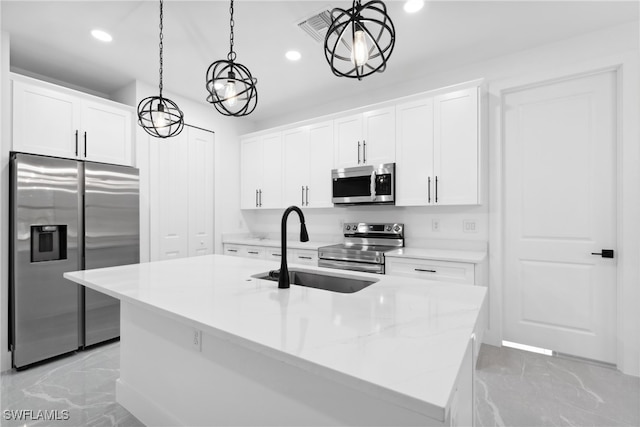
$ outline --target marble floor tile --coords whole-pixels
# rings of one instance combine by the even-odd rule
[[[640,379],[625,375],[614,369],[578,361],[541,355],[508,348],[500,348],[484,345],[480,349],[475,382],[475,400],[476,422],[479,427],[500,426],[598,426],[640,426]],[[144,425],[115,401],[115,381],[119,376],[119,343],[112,343],[66,357],[19,372],[13,371],[2,374],[0,392],[0,426],[112,426],[135,427]],[[5,411],[32,411],[31,418],[38,418],[38,411],[49,411],[45,415],[56,415],[67,420],[7,420]]]
[[[115,401],[115,382],[119,375],[119,342],[97,347],[21,371],[10,371],[1,375],[0,405],[2,409],[0,425],[5,426],[131,426],[143,426],[143,424]]]
[[[478,361],[475,386],[476,420],[478,426],[640,426],[640,378],[628,376],[612,368],[570,359],[542,355],[504,347],[500,348],[482,345]]]

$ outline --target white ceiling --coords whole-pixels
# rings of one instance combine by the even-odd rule
[[[258,80],[259,103],[251,118],[258,121],[309,106],[333,102],[337,99],[389,86],[445,66],[456,66],[506,54],[618,24],[638,20],[638,1],[432,1],[418,13],[410,16],[403,11],[401,0],[387,0],[386,4],[397,31],[397,42],[386,72],[360,80],[334,77],[324,57],[323,48],[295,25],[302,19],[317,11],[334,7],[348,8],[352,2],[343,0],[313,1],[260,1],[236,0],[235,5],[235,46],[237,61],[247,66]],[[1,0],[2,30],[11,34],[11,66],[105,94],[112,93],[136,79],[158,85],[158,41],[159,3],[155,1],[19,1]],[[164,0],[164,88],[202,102],[205,98],[205,72],[212,61],[225,58],[229,47],[229,3],[225,1],[200,1]],[[88,34],[95,27],[111,32],[115,40],[109,44],[99,43]],[[285,51],[290,49],[301,50],[302,60],[293,64],[284,58]]]

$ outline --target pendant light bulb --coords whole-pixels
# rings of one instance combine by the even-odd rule
[[[164,106],[162,104],[158,104],[158,108],[153,114],[153,125],[159,134],[163,135],[163,136],[168,134],[169,126],[169,118],[164,110]]]
[[[235,82],[232,80],[228,80],[224,88],[224,99],[226,104],[230,107],[234,107],[236,104],[238,99]]]
[[[354,33],[353,43],[351,53],[351,61],[356,67],[361,67],[365,65],[369,59],[369,48],[366,37],[366,34],[361,28]]]

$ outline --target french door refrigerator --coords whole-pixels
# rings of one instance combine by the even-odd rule
[[[63,278],[63,272],[139,263],[139,194],[138,169],[128,167],[18,153],[11,153],[10,177],[10,338],[13,366],[19,368],[50,358],[119,337],[119,301],[113,298],[76,284]]]

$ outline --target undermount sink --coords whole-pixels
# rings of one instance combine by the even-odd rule
[[[296,270],[289,270],[289,278],[291,284],[342,293],[353,293],[363,289],[378,281],[378,279],[366,279],[355,277],[346,277],[343,275],[334,275],[325,273]],[[250,277],[278,282],[278,278],[279,270],[256,274]]]

